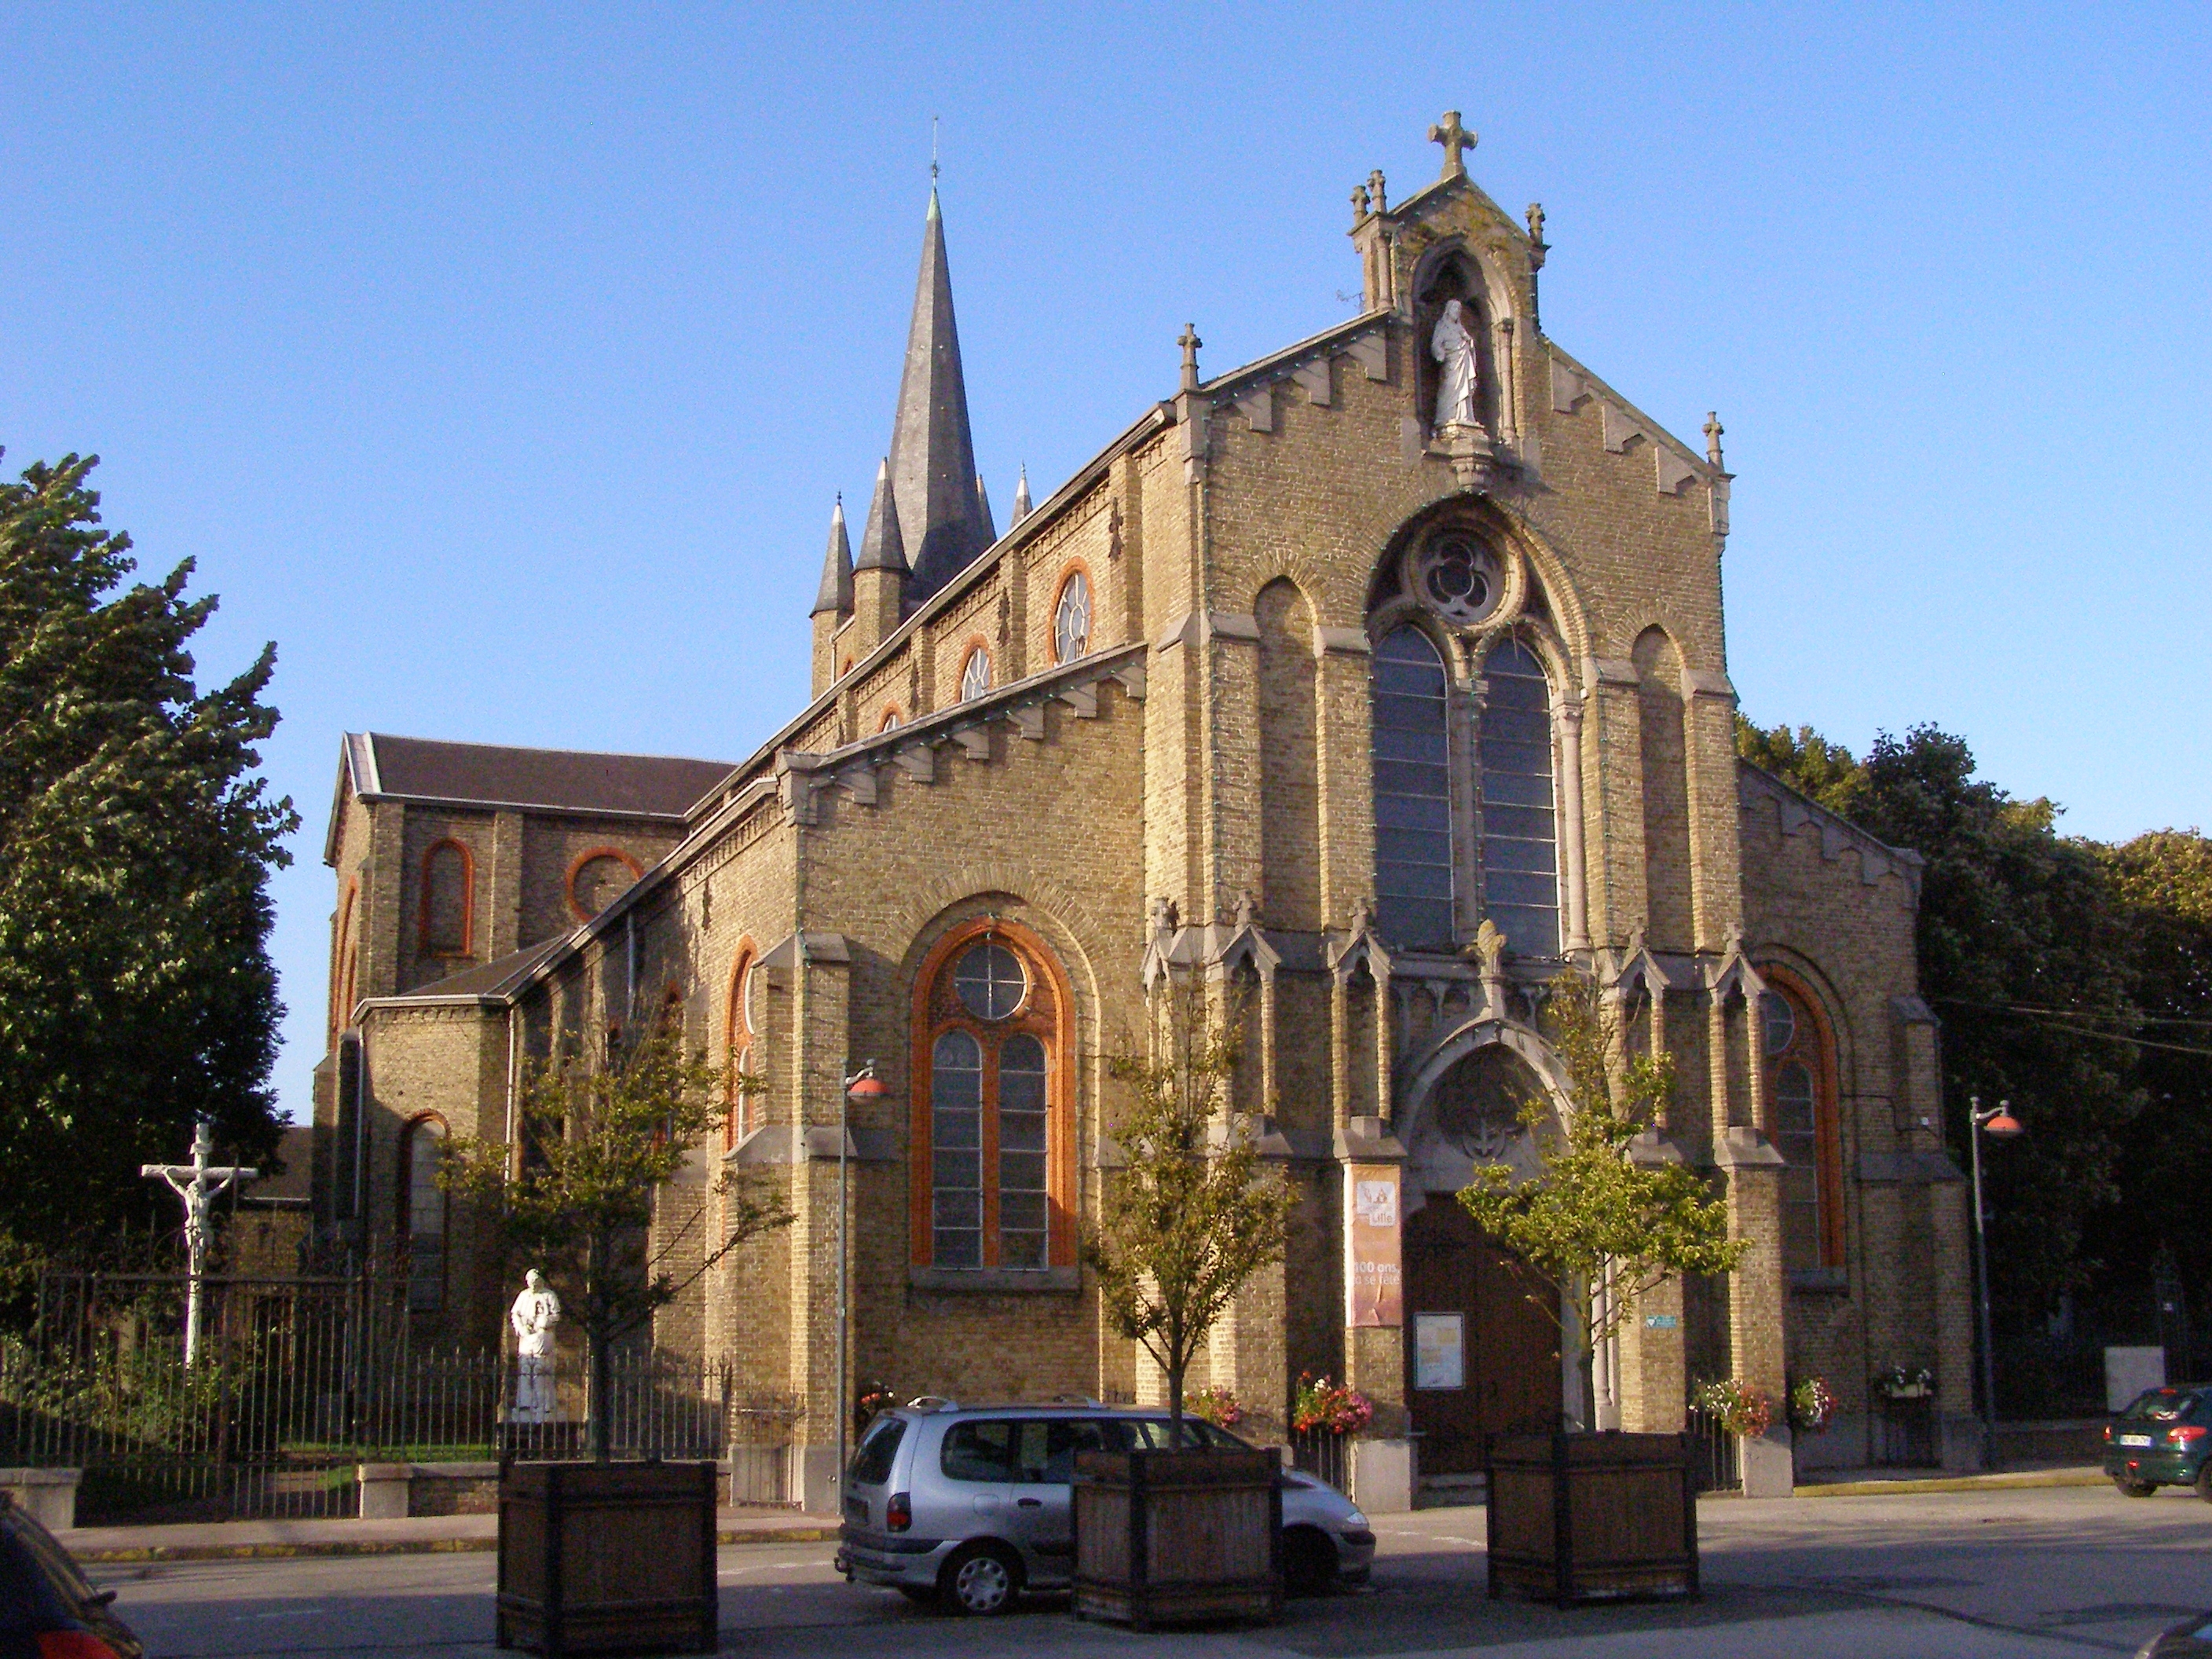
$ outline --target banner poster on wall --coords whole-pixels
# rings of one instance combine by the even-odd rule
[[[1349,1191],[1347,1236],[1349,1323],[1355,1328],[1397,1328],[1402,1324],[1402,1283],[1400,1217],[1400,1170],[1395,1164],[1351,1164],[1346,1171]]]

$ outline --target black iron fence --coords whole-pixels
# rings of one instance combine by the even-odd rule
[[[1293,1431],[1290,1437],[1293,1467],[1349,1495],[1351,1479],[1351,1436],[1326,1430]]]
[[[1717,1415],[1692,1406],[1688,1412],[1686,1427],[1692,1441],[1692,1456],[1698,1491],[1703,1492],[1741,1490],[1741,1483],[1739,1437],[1723,1425]]]
[[[418,1347],[408,1339],[405,1281],[360,1279],[203,1281],[203,1332],[198,1364],[182,1363],[185,1281],[175,1275],[54,1275],[29,1336],[0,1340],[0,1465],[80,1468],[80,1522],[346,1516],[358,1511],[357,1464],[490,1462],[504,1455],[575,1456],[584,1449],[593,1413],[603,1414],[617,1455],[730,1460],[737,1501],[787,1502],[794,1409],[738,1397],[727,1364],[644,1351],[611,1355],[606,1399],[594,1402],[580,1358],[564,1354],[556,1364],[550,1421],[516,1421],[516,1361],[495,1351]]]

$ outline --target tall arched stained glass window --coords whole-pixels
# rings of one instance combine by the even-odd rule
[[[1420,629],[1407,624],[1392,631],[1377,644],[1373,659],[1373,750],[1377,925],[1384,939],[1401,945],[1449,946],[1454,939],[1452,845],[1445,672],[1436,648]]]
[[[975,1267],[981,1265],[982,1215],[982,1052],[973,1035],[956,1029],[939,1036],[933,1054],[932,1124],[934,1261],[945,1267]]]
[[[1559,954],[1558,870],[1549,688],[1540,661],[1525,645],[1507,639],[1493,648],[1483,665],[1485,692],[1479,730],[1484,914],[1499,927],[1517,955],[1554,957]]]

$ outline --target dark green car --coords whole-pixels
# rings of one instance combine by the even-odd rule
[[[2199,1496],[2212,1502],[2212,1385],[2173,1385],[2145,1391],[2108,1424],[2105,1431],[2104,1470],[2121,1492],[2130,1497],[2149,1497],[2160,1486],[2194,1486]]]

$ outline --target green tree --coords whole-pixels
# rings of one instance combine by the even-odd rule
[[[1726,1209],[1689,1168],[1676,1163],[1640,1164],[1631,1156],[1631,1142],[1656,1123],[1676,1087],[1672,1056],[1625,1052],[1616,1012],[1589,979],[1571,970],[1554,979],[1541,1016],[1546,1035],[1565,1070],[1571,1098],[1562,1123],[1545,1095],[1533,1091],[1522,1103],[1522,1117],[1534,1138],[1541,1173],[1524,1179],[1501,1164],[1481,1166],[1457,1199],[1480,1227],[1516,1255],[1554,1294],[1529,1298],[1574,1346],[1585,1403],[1594,1399],[1593,1358],[1598,1346],[1634,1314],[1636,1299],[1673,1273],[1725,1273],[1738,1264],[1748,1243],[1729,1238]],[[1609,1273],[1613,1294],[1601,1294]]]
[[[618,1063],[594,1072],[576,1064],[530,1069],[520,1089],[518,1114],[519,1154],[501,1139],[455,1136],[447,1146],[440,1173],[441,1184],[490,1219],[507,1249],[548,1271],[585,1335],[592,1381],[591,1447],[602,1462],[611,1455],[608,1413],[597,1404],[611,1398],[610,1364],[612,1349],[731,1251],[794,1218],[781,1196],[726,1169],[714,1190],[726,1200],[720,1238],[679,1281],[665,1266],[672,1244],[653,1252],[648,1237],[656,1194],[683,1168],[690,1148],[720,1125],[730,1086],[750,1091],[758,1084],[685,1053],[678,1035],[663,1032],[641,1043]]]
[[[258,750],[279,718],[262,700],[274,669],[274,645],[228,685],[200,692],[188,643],[216,608],[215,598],[185,599],[190,561],[157,585],[123,585],[134,568],[128,536],[103,529],[88,477],[97,458],[70,456],[0,485],[0,1067],[1,1258],[20,1270],[68,1243],[100,1236],[157,1202],[137,1167],[181,1155],[197,1115],[212,1118],[221,1143],[265,1165],[280,1133],[268,1081],[282,1009],[265,942],[273,916],[265,880],[290,860],[281,843],[300,822],[289,799],[268,799]]]
[[[2167,1252],[2201,1304],[2212,1284],[2212,1236],[2203,1225],[2203,1171],[2212,1165],[2212,840],[2197,832],[2166,829],[2100,851],[2132,952],[2133,999],[2142,1019],[2135,1063],[2144,1109],[2120,1128],[2116,1197],[2088,1218],[2084,1254],[2097,1267],[2099,1297],[2121,1321],[2149,1315],[2153,1266]]]
[[[1970,1098],[2009,1099],[2029,1133],[1987,1158],[1994,1316],[2007,1330],[2027,1329],[2065,1292],[2087,1285],[2094,1264],[2083,1251],[2087,1218],[2120,1196],[2115,1176],[2124,1127],[2142,1104],[2131,1040],[2141,1023],[2133,1000],[2135,960],[2125,911],[2100,847],[2057,832],[2059,808],[2047,799],[2016,799],[1978,772],[1966,740],[1923,724],[1899,737],[1881,733],[1863,762],[1807,727],[1763,732],[1739,724],[1738,751],[1892,845],[1915,849],[1925,858],[1916,937],[1921,990],[1942,1018],[1944,1105],[1949,1143],[1964,1152]]]
[[[1830,743],[1811,726],[1759,728],[1738,714],[1735,720],[1737,750],[1743,758],[1778,777],[1826,809],[1850,818],[1855,813],[1869,787],[1866,770],[1843,745]]]
[[[1127,1091],[1127,1103],[1113,1133],[1127,1159],[1126,1168],[1107,1183],[1097,1224],[1086,1232],[1084,1255],[1099,1278],[1102,1308],[1112,1329],[1142,1346],[1166,1374],[1175,1443],[1181,1443],[1186,1374],[1194,1355],[1250,1276],[1282,1256],[1295,1195],[1279,1176],[1262,1173],[1246,1125],[1229,1104],[1229,1090],[1243,1052],[1239,1010],[1214,1007],[1194,981],[1168,988],[1164,1026],[1147,1051],[1128,1045],[1109,1057],[1109,1075]]]

